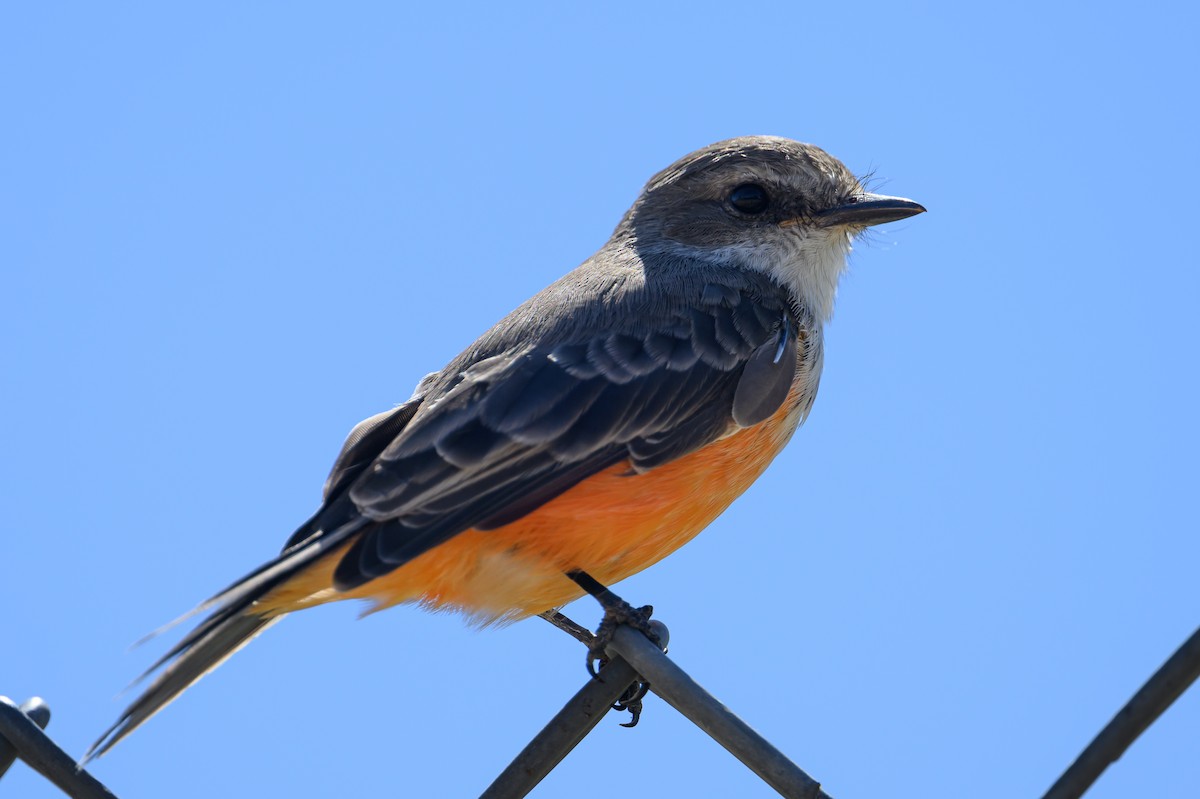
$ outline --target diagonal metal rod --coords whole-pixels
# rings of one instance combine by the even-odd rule
[[[820,785],[697,683],[642,634],[626,626],[618,626],[607,650],[612,657],[626,660],[650,686],[651,691],[662,698],[725,748],[786,799],[830,799]]]
[[[481,799],[519,799],[526,796],[595,726],[617,700],[637,678],[636,671],[622,659],[615,658],[602,668],[597,678],[589,680],[481,795]]]
[[[8,741],[25,762],[74,799],[115,799],[114,795],[102,784],[86,771],[79,768],[73,759],[56,744],[18,707],[6,697],[0,697],[0,736]]]
[[[43,700],[37,696],[19,705],[19,710],[34,722],[39,728],[44,730],[50,719],[50,710]],[[4,775],[18,757],[18,750],[0,733],[0,778]],[[0,700],[7,700],[7,697],[0,697]]]
[[[1200,628],[1159,668],[1094,739],[1043,797],[1043,799],[1077,799],[1085,793],[1107,767],[1118,759],[1128,748],[1200,675]]]
[[[588,734],[634,680],[650,682],[650,688],[739,759],[786,799],[830,799],[818,784],[688,676],[642,633],[621,624],[607,648],[611,661],[599,672],[604,681],[592,680],[582,688],[488,788],[480,799],[522,799]],[[589,646],[593,637],[587,630],[561,614],[549,612],[541,616]],[[666,627],[657,622],[663,643],[670,637]]]

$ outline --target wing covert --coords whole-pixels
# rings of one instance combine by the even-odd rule
[[[335,587],[345,591],[391,571],[467,528],[491,529],[511,523],[600,470],[626,460],[634,471],[646,471],[693,451],[739,427],[754,425],[770,416],[783,402],[797,370],[796,320],[784,298],[709,283],[699,299],[636,328],[595,330],[551,345],[531,346],[489,356],[484,367],[464,371],[462,379],[409,415],[404,428],[350,483],[347,494],[360,513],[375,523],[362,531],[335,571]],[[389,421],[389,416],[368,431],[364,440]]]

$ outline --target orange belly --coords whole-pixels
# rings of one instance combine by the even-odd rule
[[[257,605],[259,612],[284,613],[324,602],[345,599],[366,599],[377,609],[414,601],[433,609],[460,610],[479,623],[515,620],[567,604],[584,593],[564,572],[579,568],[608,586],[651,565],[683,545],[724,511],[764,470],[789,439],[807,408],[800,408],[799,392],[794,392],[775,415],[759,425],[739,431],[696,452],[642,474],[631,474],[627,461],[592,476],[514,523],[488,531],[467,530],[392,572],[345,593],[332,590],[332,572],[346,549],[338,549],[263,598]]]

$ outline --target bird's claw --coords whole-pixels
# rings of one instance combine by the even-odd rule
[[[648,604],[637,609],[622,600],[617,603],[605,606],[604,616],[589,647],[586,664],[589,674],[594,678],[598,678],[600,672],[609,661],[605,648],[612,641],[617,627],[623,624],[640,631],[655,644],[661,646],[661,641],[650,620],[654,608]],[[637,725],[642,711],[642,701],[649,689],[649,683],[638,681],[630,685],[611,707],[617,711],[630,711],[632,720],[620,726],[632,728]]]
[[[632,728],[638,725],[643,706],[642,700],[649,691],[650,686],[648,682],[639,681],[632,683],[622,696],[612,705],[612,709],[619,711],[628,711],[631,715],[630,721],[619,726]]]
[[[607,645],[612,642],[617,627],[623,624],[641,632],[657,645],[661,642],[650,621],[654,607],[647,605],[636,609],[623,600],[619,600],[616,604],[606,605],[603,618],[595,633],[588,650],[587,663],[589,674],[594,677],[598,677],[598,669],[594,664],[598,663],[601,669],[609,660],[606,650]]]

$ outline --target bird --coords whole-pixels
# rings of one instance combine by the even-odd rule
[[[927,210],[913,200],[870,193],[843,163],[817,146],[775,136],[747,136],[724,140],[690,153],[650,178],[605,244],[586,261],[512,311],[440,370],[421,379],[410,399],[353,427],[333,465],[318,510],[289,537],[280,553],[197,607],[205,617],[146,672],[155,678],[88,751],[83,762],[103,754],[246,643],[290,613],[334,600],[365,599],[373,610],[403,604],[460,612],[474,624],[502,624],[553,611],[589,592],[603,600],[609,586],[656,563],[703,530],[758,478],[808,415],[815,399],[824,358],[822,336],[853,241],[868,227],[909,217]]]

